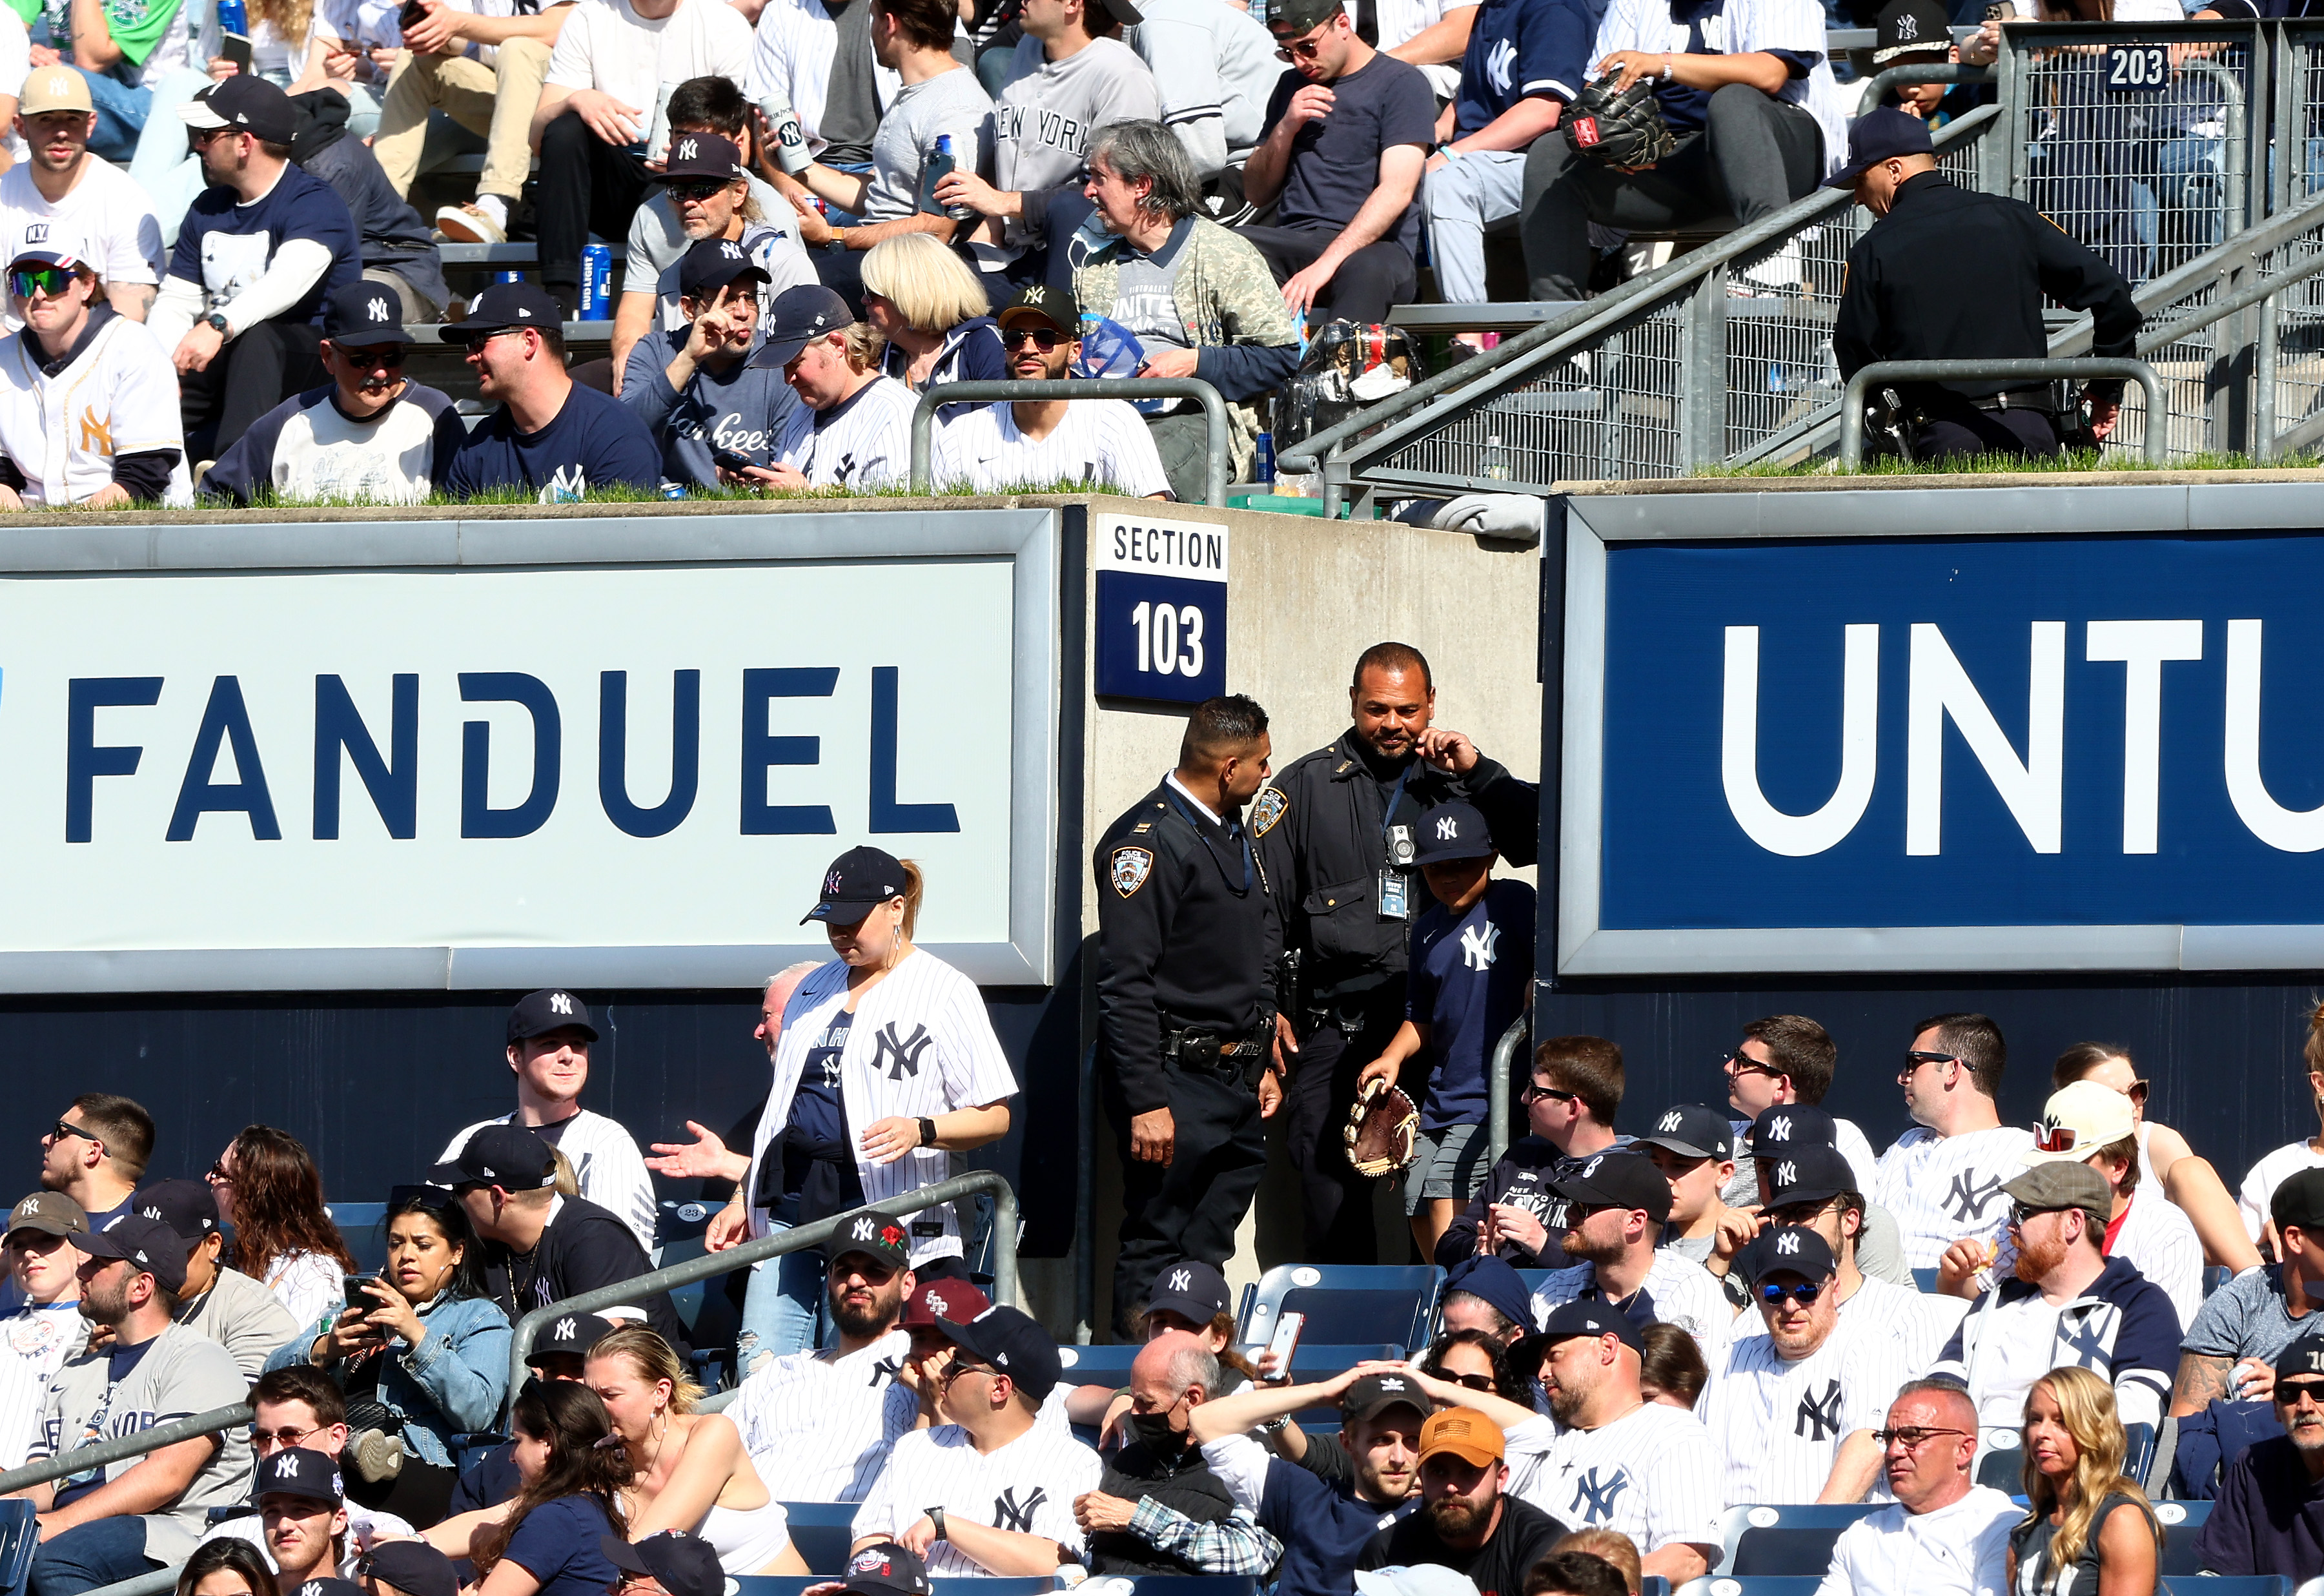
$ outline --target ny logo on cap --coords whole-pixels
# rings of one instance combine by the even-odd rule
[[[698,144],[696,139],[689,137],[681,143],[678,151],[678,159],[684,161],[695,160],[698,154]]]
[[[841,872],[835,868],[827,873],[824,883],[823,891],[826,896],[838,892],[841,889]]]
[[[1457,821],[1454,817],[1447,816],[1440,818],[1437,824],[1437,836],[1440,841],[1458,840],[1459,829]]]
[[[278,1455],[275,1464],[275,1471],[279,1477],[295,1479],[298,1475],[300,1465],[295,1455],[287,1452]]]
[[[388,300],[384,296],[374,296],[367,300],[367,313],[371,320],[383,324],[392,323],[396,318]]]
[[[850,1239],[859,1241],[872,1241],[876,1239],[878,1232],[874,1221],[867,1216],[855,1221]]]
[[[1172,1271],[1167,1281],[1168,1288],[1174,1291],[1184,1292],[1191,1289],[1191,1271],[1184,1268]]]
[[[163,1217],[158,1206],[148,1206],[139,1210],[141,1216],[152,1220],[159,1221]]]
[[[574,1001],[568,994],[560,992],[552,993],[549,1001],[550,1010],[554,1013],[561,1015],[571,1015],[574,1011]]]
[[[551,1339],[568,1341],[575,1338],[577,1329],[577,1320],[571,1318],[566,1318],[556,1323],[551,1333]]]
[[[1776,1237],[1776,1251],[1778,1255],[1797,1255],[1800,1250],[1800,1237],[1795,1233],[1784,1233]]]
[[[743,256],[737,244],[730,240],[721,242],[720,252],[722,258],[728,260],[742,260]]]
[[[1896,20],[1896,37],[1901,41],[1910,41],[1918,38],[1917,17],[1909,11],[1900,14]]]
[[[1658,1123],[1657,1130],[1662,1132],[1676,1131],[1682,1124],[1682,1116],[1675,1109],[1666,1112]]]
[[[38,1195],[24,1199],[19,1205],[19,1212],[28,1214],[39,1213],[42,1212]]]
[[[1775,1173],[1775,1184],[1781,1187],[1787,1187],[1797,1183],[1799,1176],[1795,1162],[1786,1161],[1777,1167]]]
[[[1787,1116],[1778,1116],[1769,1121],[1766,1131],[1766,1139],[1771,1141],[1785,1141],[1790,1139],[1791,1123]]]

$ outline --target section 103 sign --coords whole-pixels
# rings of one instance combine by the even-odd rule
[[[1090,519],[1096,617],[1096,692],[1101,697],[1194,705],[1225,692],[1229,530],[1222,525],[1093,510]]]

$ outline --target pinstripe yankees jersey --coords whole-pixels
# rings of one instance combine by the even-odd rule
[[[1896,1218],[1908,1268],[1933,1268],[1953,1241],[1979,1236],[2003,1245],[2011,1203],[2000,1188],[2024,1169],[2019,1157],[2032,1147],[2032,1134],[2023,1127],[1999,1126],[1951,1137],[1941,1137],[1923,1126],[1908,1130],[1881,1157],[1877,1167],[1877,1190],[1868,1195]]]
[[[2181,1209],[2162,1195],[2159,1186],[2135,1189],[2129,1206],[2120,1219],[2107,1250],[2109,1255],[2126,1258],[2148,1280],[2164,1292],[2176,1310],[2182,1333],[2189,1328],[2202,1305],[2203,1250],[2190,1221]]]
[[[1887,1339],[1896,1343],[1906,1379],[1917,1377],[1934,1364],[1970,1305],[1966,1298],[1920,1293],[1865,1275],[1858,1290],[1841,1303],[1841,1329],[1855,1336]]]
[[[868,487],[900,484],[909,477],[910,424],[917,399],[900,382],[877,375],[848,399],[823,412],[801,405],[789,411],[778,434],[773,451],[779,463],[794,466],[815,486]]]
[[[1666,1249],[1658,1249],[1640,1290],[1622,1310],[1637,1324],[1655,1321],[1675,1324],[1689,1332],[1702,1352],[1706,1363],[1714,1366],[1735,1315],[1719,1280],[1698,1264]],[[1536,1326],[1545,1324],[1550,1311],[1567,1302],[1598,1294],[1595,1265],[1586,1264],[1552,1272],[1531,1299]]]
[[[853,1139],[882,1118],[932,1116],[1014,1097],[1019,1088],[977,988],[954,968],[924,949],[916,951],[861,995],[840,1062],[840,1093]],[[775,1058],[771,1088],[758,1127],[745,1191],[758,1193],[761,1167],[788,1119],[791,1101],[810,1048],[846,999],[848,965],[835,958],[804,977],[789,1000]],[[951,1154],[939,1149],[917,1149],[887,1164],[858,1160],[857,1172],[867,1202],[876,1202],[950,1178]],[[949,1204],[909,1220],[913,1265],[962,1252],[955,1216]]]
[[[1545,1416],[1516,1426],[1506,1434],[1510,1491],[1574,1527],[1605,1527],[1625,1534],[1646,1554],[1675,1543],[1708,1546],[1714,1560],[1720,1539],[1722,1465],[1701,1421],[1692,1412],[1649,1402],[1594,1430],[1560,1429]]]
[[[26,1305],[0,1321],[0,1471],[22,1466],[42,1432],[42,1408],[50,1381],[68,1358],[78,1354],[86,1344],[89,1324],[79,1315],[77,1300],[47,1306]]]
[[[1055,1541],[1067,1551],[1066,1561],[1080,1562],[1084,1540],[1073,1512],[1073,1499],[1096,1488],[1104,1471],[1097,1453],[1065,1433],[1037,1422],[1018,1437],[987,1453],[979,1453],[965,1429],[949,1425],[909,1432],[896,1443],[889,1464],[853,1521],[853,1536],[893,1538],[918,1521],[930,1506],[943,1506],[948,1521],[968,1521]],[[930,1545],[927,1561],[931,1575],[981,1575],[989,1573],[946,1540]]]
[[[1167,495],[1170,487],[1150,433],[1135,409],[1120,400],[1092,398],[1067,402],[1064,418],[1044,438],[1029,438],[1019,429],[1011,403],[964,407],[938,430],[932,451],[932,475],[937,485],[964,484],[982,493],[1001,492],[1028,485],[1045,489],[1066,482],[1110,487],[1138,496]]]
[[[827,1360],[812,1352],[776,1358],[744,1379],[725,1416],[736,1425],[747,1453],[777,1499],[793,1501],[862,1501],[881,1474],[899,1437],[911,1430],[917,1407],[908,1390],[895,1385],[895,1376],[910,1347],[909,1333],[897,1329],[862,1349]]]
[[[1784,1358],[1763,1325],[1730,1339],[1723,1361],[1714,1365],[1699,1408],[1716,1453],[1724,1459],[1723,1505],[1802,1504],[1816,1502],[1830,1477],[1842,1441],[1857,1431],[1878,1428],[1891,1399],[1907,1377],[1902,1347],[1886,1335],[1855,1334],[1843,1316],[1820,1349],[1796,1361]]]
[[[165,502],[181,505],[192,500],[179,409],[177,378],[170,353],[144,325],[116,316],[105,305],[90,314],[91,328],[60,369],[49,373],[44,356],[28,331],[0,341],[0,452],[24,479],[22,499],[29,508],[78,503],[115,482],[114,463],[121,456],[173,449],[179,457],[169,475]]]

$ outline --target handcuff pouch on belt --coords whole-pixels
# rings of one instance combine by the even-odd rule
[[[1255,1092],[1268,1066],[1269,1050],[1264,1038],[1270,1028],[1266,1027],[1248,1037],[1231,1040],[1205,1027],[1189,1027],[1175,1031],[1165,1029],[1161,1041],[1162,1056],[1184,1068],[1222,1074],[1231,1079],[1239,1078],[1246,1088]]]

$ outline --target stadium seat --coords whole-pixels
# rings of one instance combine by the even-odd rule
[[[1405,1347],[1390,1342],[1347,1345],[1327,1344],[1308,1345],[1305,1341],[1294,1351],[1289,1372],[1295,1384],[1325,1380],[1363,1362],[1382,1360],[1404,1361],[1413,1354]]]
[[[2124,1473],[2135,1481],[2144,1481],[2149,1465],[2153,1458],[2156,1441],[2156,1427],[2151,1424],[2138,1423],[2125,1426],[2126,1444]]]
[[[29,1499],[17,1499],[0,1501],[0,1592],[20,1591],[25,1584],[39,1541],[34,1506]]]
[[[2199,1573],[2194,1553],[2197,1532],[2208,1518],[2214,1504],[2209,1500],[2166,1501],[2154,1502],[2155,1513],[2166,1534],[2158,1573],[2166,1579],[2175,1576],[2193,1576]]]
[[[1549,1276],[1556,1271],[1545,1268],[1530,1268],[1515,1270],[1529,1296],[1542,1289]]]
[[[386,1204],[381,1202],[327,1204],[326,1209],[361,1272],[378,1272],[384,1268],[386,1248],[383,1223]]]
[[[853,1537],[851,1527],[860,1504],[838,1502],[785,1502],[791,1541],[816,1577],[835,1577],[844,1574]],[[757,1585],[773,1586],[775,1580],[745,1580],[745,1596]],[[788,1596],[787,1592],[769,1589],[758,1596]]]
[[[1260,1582],[1254,1578],[1243,1576],[1176,1576],[1163,1575],[1131,1578],[1120,1576],[1097,1576],[1081,1588],[1105,1596],[1255,1596]]]
[[[1679,1587],[1674,1596],[1814,1596],[1822,1576],[1762,1576],[1745,1578],[1719,1574],[1699,1578]]]
[[[1296,1311],[1307,1316],[1301,1340],[1319,1345],[1396,1344],[1416,1351],[1426,1345],[1445,1271],[1434,1266],[1335,1266],[1281,1265],[1268,1270],[1257,1285],[1247,1289],[1240,1320],[1241,1342],[1263,1344],[1271,1337],[1280,1314]]]
[[[1917,1289],[1923,1293],[1934,1293],[1939,1270],[1932,1268],[1915,1268],[1911,1272]]]
[[[1979,1453],[1975,1466],[1976,1482],[2015,1496],[2023,1494],[2022,1476],[2024,1459],[2018,1431],[2002,1426],[1986,1426],[1982,1431]]]
[[[1721,1525],[1722,1551],[1715,1572],[1740,1578],[1821,1575],[1829,1564],[1833,1544],[1849,1526],[1878,1508],[1882,1504],[1867,1503],[1839,1506],[1806,1505],[1738,1506],[1727,1511]]]
[[[1142,1346],[1135,1343],[1120,1344],[1060,1344],[1058,1351],[1065,1381],[1074,1385],[1098,1385],[1119,1388],[1128,1383],[1130,1365]]]
[[[2295,1587],[2290,1579],[2278,1576],[2165,1576],[2159,1581],[2159,1588],[2164,1596],[2289,1596]]]

